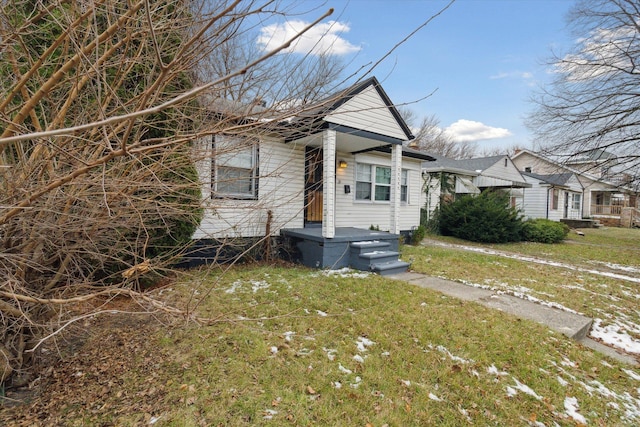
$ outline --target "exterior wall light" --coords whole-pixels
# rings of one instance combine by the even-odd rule
[[[348,165],[346,161],[342,160],[340,160],[339,163],[339,168],[346,168]]]

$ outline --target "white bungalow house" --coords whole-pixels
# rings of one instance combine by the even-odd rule
[[[454,198],[460,195],[469,194],[477,194],[488,189],[501,190],[509,193],[512,206],[520,208],[522,202],[523,190],[531,186],[525,179],[507,155],[500,155],[480,158],[456,160],[438,156],[436,161],[425,163],[423,167],[423,175],[425,180],[426,194],[425,207],[429,217],[437,207],[442,199],[447,197]]]
[[[582,206],[581,217],[596,220],[607,225],[616,226],[632,226],[640,223],[640,212],[638,208],[638,201],[636,192],[618,183],[612,182],[603,177],[595,175],[573,167],[578,165],[574,162],[572,166],[561,164],[539,154],[528,150],[521,150],[513,156],[514,163],[522,173],[530,173],[545,176],[569,173],[574,174],[582,187]],[[584,161],[583,165],[589,163],[589,170],[593,170],[593,162]],[[575,203],[575,196],[571,195],[570,206]],[[611,165],[611,158],[607,156],[607,163]],[[561,201],[561,207],[567,201]],[[572,189],[577,192],[577,185]],[[598,171],[604,171],[601,167]]]
[[[421,164],[434,159],[430,155],[404,148],[402,144],[414,137],[376,78],[370,78],[287,120],[265,126],[259,134],[254,131],[231,135],[222,133],[197,141],[198,168],[205,200],[205,216],[193,237],[197,242],[193,257],[214,258],[236,241],[255,241],[266,236],[276,237],[291,252],[292,256],[307,266],[325,268],[341,268],[347,266],[387,273],[404,270],[409,264],[398,261],[397,249],[400,235],[409,233],[419,225],[422,189]]]
[[[520,207],[525,218],[542,218],[557,221],[564,219],[582,219],[582,201],[583,187],[575,174],[571,172],[557,174],[541,175],[529,172],[521,172],[525,179],[532,186],[523,191],[523,199]]]

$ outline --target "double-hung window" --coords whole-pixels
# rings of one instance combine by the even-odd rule
[[[212,196],[242,199],[257,199],[258,191],[258,145],[249,138],[217,134],[214,138],[213,147],[212,176]]]
[[[390,201],[391,185],[391,168],[387,167],[373,166],[375,170],[375,201]]]
[[[404,169],[401,172],[401,177],[400,198],[401,202],[408,203],[409,199],[408,198],[408,171]]]
[[[572,209],[575,210],[580,210],[581,199],[581,195],[576,193],[575,192],[572,196]]]
[[[391,168],[389,167],[358,163],[356,165],[356,188],[355,199],[362,201],[390,201],[391,195]],[[408,202],[408,170],[401,170],[400,200],[403,202]]]
[[[371,175],[372,166],[367,164],[362,164],[358,163],[356,166],[356,192],[355,196],[356,200],[372,200],[372,173]]]

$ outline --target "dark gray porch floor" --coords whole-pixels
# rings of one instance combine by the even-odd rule
[[[352,227],[337,227],[335,230],[335,237],[330,239],[322,237],[322,227],[310,227],[306,228],[284,229],[280,231],[282,235],[301,238],[316,241],[323,241],[327,240],[335,242],[352,242],[370,240],[382,240],[397,239],[401,236],[391,233],[382,231],[370,230]]]

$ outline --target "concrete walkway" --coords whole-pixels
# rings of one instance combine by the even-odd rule
[[[527,300],[508,295],[500,294],[491,290],[472,287],[456,282],[412,272],[407,272],[386,277],[404,281],[420,287],[434,290],[450,296],[464,300],[477,302],[491,308],[497,309],[520,318],[531,320],[542,324],[573,339],[590,348],[619,361],[632,365],[638,365],[637,360],[632,356],[620,353],[614,349],[589,338],[588,335],[593,319],[577,314],[546,306]]]

